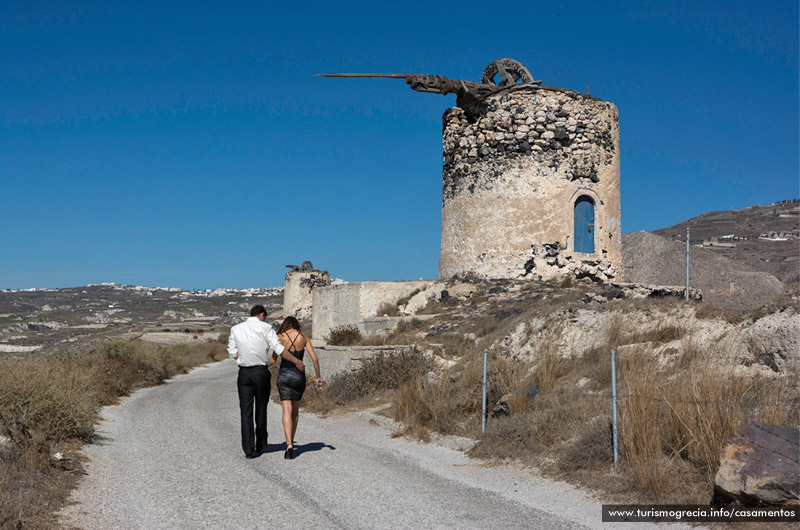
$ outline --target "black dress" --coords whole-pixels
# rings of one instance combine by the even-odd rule
[[[298,401],[301,399],[306,387],[306,378],[305,373],[300,371],[294,363],[281,359],[278,375],[276,381],[281,401],[287,400]],[[287,350],[298,359],[302,361],[304,356],[304,349],[299,351],[291,351],[294,346],[294,342],[299,336],[299,332]]]

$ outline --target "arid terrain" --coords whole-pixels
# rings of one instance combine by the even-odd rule
[[[214,339],[239,320],[255,303],[262,303],[270,313],[282,310],[282,287],[193,291],[177,289],[104,284],[58,289],[0,290],[0,355],[74,351],[110,338],[137,337],[159,344],[171,344]],[[692,239],[691,286],[702,290],[706,301],[721,307],[754,307],[779,297],[784,287],[769,275],[775,276],[785,285],[797,280],[800,273],[800,203],[796,200],[738,210],[707,213],[676,225],[649,233],[630,233],[623,236],[626,282],[683,286],[685,274],[684,248],[685,227],[690,226]],[[734,234],[739,240],[726,241],[726,246],[700,244]]]
[[[249,289],[245,290],[222,289],[215,291],[186,291],[178,289],[138,287],[111,284],[58,289],[0,291],[0,354],[28,354],[35,352],[48,354],[79,350],[102,341],[115,338],[141,338],[159,344],[188,343],[216,339],[219,333],[224,333],[257,303],[263,304],[270,313],[282,308],[282,288]]]
[[[303,407],[323,415],[365,409],[396,422],[398,433],[425,440],[453,439],[474,458],[506,461],[598,492],[616,501],[704,504],[711,500],[722,444],[751,421],[794,426],[800,424],[797,380],[800,349],[800,297],[796,257],[782,243],[797,246],[797,216],[776,218],[794,220],[775,241],[763,240],[759,264],[779,264],[782,281],[753,265],[739,247],[725,247],[725,256],[712,247],[692,247],[692,300],[683,300],[684,243],[648,232],[624,235],[627,279],[636,283],[597,283],[587,279],[556,282],[463,278],[440,281],[393,304],[383,305],[378,316],[397,324],[388,335],[365,337],[346,329],[317,349],[327,385],[307,392]],[[80,444],[94,441],[99,409],[140,387],[157,384],[196,365],[226,358],[224,334],[258,302],[266,306],[273,322],[282,317],[282,288],[200,291],[108,284],[69,288],[0,292],[0,468],[15,487],[3,490],[0,509],[17,511],[0,522],[49,529],[81,470]],[[610,350],[616,351],[620,428],[620,469],[612,471]],[[488,350],[488,416],[485,434],[481,432],[481,358]],[[771,207],[752,207],[749,223],[762,229],[773,215]],[[335,377],[326,356],[345,359]],[[699,216],[693,231],[714,233]],[[30,498],[49,505],[45,511],[30,508]],[[792,216],[796,202],[774,208]]]
[[[738,210],[708,212],[670,227],[656,230],[652,233],[674,240],[685,241],[686,227],[690,228],[691,243],[743,264],[756,271],[768,272],[783,281],[797,280],[800,270],[800,200],[794,199],[767,205],[757,205]]]

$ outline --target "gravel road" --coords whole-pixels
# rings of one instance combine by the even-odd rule
[[[628,525],[601,524],[600,503],[565,484],[548,481],[519,470],[486,466],[450,449],[391,437],[389,432],[354,415],[323,418],[301,413],[295,459],[284,462],[280,408],[270,403],[268,419],[270,437],[269,452],[253,460],[246,460],[240,446],[235,362],[226,361],[202,367],[158,387],[138,391],[120,405],[104,409],[99,442],[86,448],[88,475],[72,496],[75,503],[60,513],[63,525],[89,529],[224,528],[417,528],[531,528],[564,529],[587,528],[632,528]]]

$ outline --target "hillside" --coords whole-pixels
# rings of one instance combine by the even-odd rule
[[[708,212],[670,227],[657,230],[652,232],[668,239],[684,241],[687,227],[691,229],[690,236],[693,245],[702,245],[703,249],[744,264],[750,269],[770,273],[785,283],[797,279],[800,273],[800,200],[796,199],[768,205],[757,205],[738,210]]]
[[[766,272],[754,270],[744,262],[719,255],[714,251],[704,248],[692,248],[690,254],[690,286],[701,290],[705,301],[717,307],[738,308],[749,308],[771,302],[783,293],[783,285],[776,277]],[[662,285],[685,285],[685,243],[673,240],[648,232],[623,234],[623,257],[625,265],[625,280],[629,282]]]

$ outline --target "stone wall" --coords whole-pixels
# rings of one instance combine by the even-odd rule
[[[361,367],[363,360],[379,354],[390,354],[407,352],[413,350],[413,345],[401,346],[336,346],[319,344],[314,346],[318,357],[322,374],[324,380],[328,381],[335,375],[357,370]],[[314,375],[313,368],[307,368],[308,375]]]
[[[334,328],[346,326],[355,326],[361,328],[362,322],[371,317],[375,317],[382,303],[394,303],[416,291],[423,289],[429,285],[432,281],[420,280],[404,282],[361,282],[340,284],[317,288],[313,292],[313,324],[312,337],[316,340],[324,340]]]
[[[487,97],[485,106],[470,115],[458,107],[447,110],[443,117],[443,191],[441,256],[439,270],[440,279],[472,273],[484,278],[537,278],[547,280],[563,276],[591,277],[598,280],[622,279],[620,208],[618,111],[614,104],[567,90],[541,86],[524,86]],[[573,231],[575,202],[581,197],[588,197],[594,204],[594,253],[575,252]]]
[[[284,300],[284,316],[293,316],[301,320],[306,320],[312,316],[312,305],[313,301],[312,292],[317,288],[329,285],[331,284],[331,276],[327,271],[313,270],[293,270],[288,272],[285,277]]]

